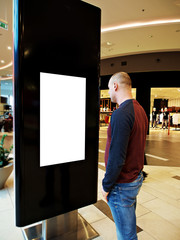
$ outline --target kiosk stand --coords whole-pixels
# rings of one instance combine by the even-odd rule
[[[56,217],[45,220],[38,224],[34,226],[28,227],[30,228],[23,228],[23,233],[26,240],[30,240],[34,239],[39,240],[59,240],[57,239],[66,240],[89,240],[94,239],[99,236],[99,235],[85,219],[79,214],[77,210],[61,215],[60,215]]]
[[[59,239],[78,240],[93,239],[97,234],[90,226],[78,213],[77,209],[93,204],[97,201],[99,123],[99,81],[100,59],[100,30],[101,12],[99,8],[79,0],[14,0],[14,100],[15,152],[15,198],[16,226],[24,229],[26,239]],[[42,223],[34,226],[30,225],[38,222]]]

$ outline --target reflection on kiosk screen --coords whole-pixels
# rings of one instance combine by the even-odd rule
[[[86,78],[54,74],[40,72],[40,77],[40,167],[51,165],[76,161],[85,160],[85,128],[86,106]]]

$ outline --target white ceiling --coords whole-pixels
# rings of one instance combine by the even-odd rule
[[[126,55],[141,53],[153,52],[166,51],[180,51],[180,0],[110,0],[86,0],[84,1],[97,6],[101,8],[102,12],[102,29],[109,27],[122,25],[136,23],[140,23],[161,20],[179,19],[179,23],[145,26],[147,27],[139,27],[129,28],[108,32],[103,32],[101,35],[101,59],[119,56]],[[107,44],[109,41],[111,44]]]
[[[101,59],[125,55],[153,52],[166,51],[180,51],[180,22],[178,23],[165,24],[142,27],[136,27],[107,32],[103,32],[101,35]],[[126,24],[147,22],[152,21],[161,20],[180,19],[180,0],[108,0],[85,0],[85,2],[92,4],[101,8],[102,12],[102,29],[109,27],[122,25]],[[1,69],[12,61],[13,57],[12,50],[7,49],[8,46],[13,46],[12,19],[12,0],[0,0],[0,18],[8,22],[8,31],[0,28],[0,71],[0,76],[5,76],[13,73],[13,66],[3,69]],[[1,60],[5,61],[1,64]]]
[[[13,60],[13,43],[12,18],[12,0],[0,0],[0,19],[4,20],[4,21],[8,22],[8,30],[3,30],[5,29],[0,28],[0,77],[1,79],[1,76],[7,76],[8,74],[12,75],[13,73],[13,66],[11,65],[10,67],[3,69],[1,69],[2,67],[6,66],[12,62]],[[12,49],[9,50],[8,48],[10,45]],[[3,59],[4,61],[4,63],[1,62]]]

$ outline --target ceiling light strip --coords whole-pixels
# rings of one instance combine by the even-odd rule
[[[6,69],[7,68],[11,66],[12,66],[13,62],[12,64],[12,60],[10,63],[2,67],[0,67],[0,70]]]
[[[11,77],[0,77],[0,80],[9,80],[13,79],[12,75]]]
[[[132,28],[141,27],[155,25],[167,24],[176,23],[180,23],[180,19],[173,19],[169,20],[160,20],[145,22],[125,24],[111,27],[103,28],[101,30],[102,33],[105,32],[115,31],[118,30]]]

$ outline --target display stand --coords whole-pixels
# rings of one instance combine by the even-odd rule
[[[71,212],[57,216],[58,217],[51,218],[47,220],[42,221],[42,223],[28,228],[24,228],[23,230],[24,238],[27,240],[33,240],[31,239],[38,240],[89,240],[94,239],[99,236],[99,235],[83,217],[79,214],[77,210]]]

